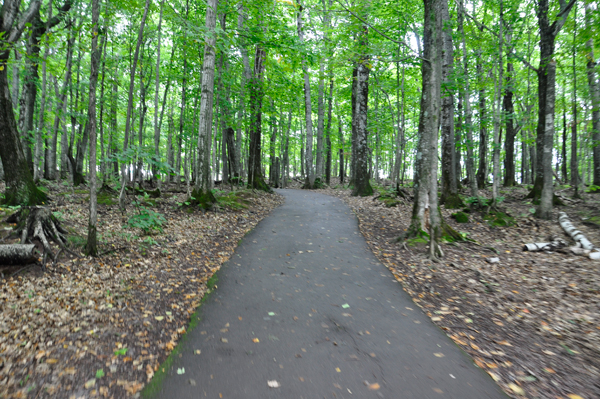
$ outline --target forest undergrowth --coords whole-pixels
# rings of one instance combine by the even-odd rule
[[[470,223],[458,223],[451,215],[459,210],[441,209],[445,220],[465,237],[475,242],[442,243],[445,256],[440,264],[429,261],[426,246],[404,246],[396,241],[410,224],[412,203],[404,199],[388,197],[391,188],[377,187],[375,196],[351,198],[349,189],[332,181],[332,188],[320,192],[339,197],[351,207],[358,218],[361,230],[372,250],[381,262],[386,265],[413,300],[458,346],[471,355],[475,364],[486,371],[512,398],[590,399],[600,397],[600,262],[565,252],[524,252],[522,248],[525,243],[548,242],[549,237],[560,237],[572,243],[557,223],[558,212],[565,211],[574,224],[596,245],[600,245],[600,194],[583,194],[583,200],[571,201],[572,191],[564,188],[557,190],[567,204],[556,209],[550,222],[533,217],[534,205],[524,198],[528,191],[525,187],[501,188],[503,199],[499,206],[512,226],[497,226],[496,220],[477,213],[466,213]],[[491,197],[489,190],[480,190],[483,197]],[[409,319],[410,311],[402,314]]]
[[[130,203],[125,215],[118,210],[118,193],[99,194],[99,251],[106,253],[99,258],[77,257],[63,253],[56,265],[49,264],[45,274],[37,264],[22,269],[18,266],[0,266],[0,398],[67,398],[92,397],[119,398],[136,396],[154,375],[183,335],[204,295],[210,291],[210,278],[231,255],[239,240],[283,200],[281,196],[252,190],[242,190],[235,193],[217,190],[218,202],[214,209],[206,212],[187,206],[185,188],[173,186],[163,187],[160,198],[128,196],[129,201],[137,200],[137,206]],[[81,253],[86,240],[89,189],[81,187],[74,190],[67,186],[45,183],[45,189],[53,200],[48,205],[69,233],[69,245],[75,253]],[[5,238],[15,226],[2,222],[0,228],[1,238]],[[15,208],[0,209],[0,221],[4,220]],[[18,240],[3,240],[9,244]]]

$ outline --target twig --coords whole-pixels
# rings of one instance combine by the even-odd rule
[[[468,240],[463,242],[467,243],[471,243],[475,245],[479,246],[485,249],[487,249],[497,254],[501,253],[496,249],[493,247],[489,246],[485,246],[475,241],[472,241]]]

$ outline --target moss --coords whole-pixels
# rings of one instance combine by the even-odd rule
[[[462,200],[458,194],[454,194],[456,195],[449,195],[444,198],[444,202],[443,203],[446,209],[460,209],[460,208],[465,206],[464,202]]]
[[[451,217],[457,221],[457,223],[469,223],[469,215],[463,212],[456,212],[451,215]]]
[[[429,237],[423,237],[416,237],[405,240],[408,247],[425,247],[429,242]]]
[[[484,216],[484,218],[491,227],[507,227],[515,225],[515,219],[511,216],[502,212],[499,211],[495,212],[491,212]]]
[[[193,207],[197,206],[205,210],[211,209],[217,201],[213,194],[210,190],[206,191],[199,189],[193,189],[190,200],[190,206]]]
[[[393,198],[385,198],[381,201],[385,204],[386,207],[396,207],[399,203],[400,205],[401,201]]]

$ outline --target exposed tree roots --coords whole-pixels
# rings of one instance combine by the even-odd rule
[[[34,206],[36,207],[25,207],[8,218],[6,222],[18,224],[15,234],[21,237],[21,244],[25,244],[34,240],[39,240],[44,249],[42,267],[44,271],[48,257],[56,263],[60,251],[55,256],[50,245],[49,240],[53,241],[63,250],[77,256],[78,255],[69,250],[65,245],[66,241],[67,231],[62,228],[59,222],[52,213],[49,208]]]

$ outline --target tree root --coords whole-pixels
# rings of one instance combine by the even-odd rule
[[[81,257],[70,250],[66,247],[66,241],[67,231],[63,229],[58,221],[49,208],[35,206],[31,207],[24,207],[18,212],[10,216],[6,222],[18,224],[15,234],[20,235],[22,244],[35,239],[39,240],[44,249],[42,268],[45,271],[47,259],[50,258],[55,264],[61,251],[63,250],[77,257]],[[55,256],[50,245],[49,238],[59,246],[61,250]]]

